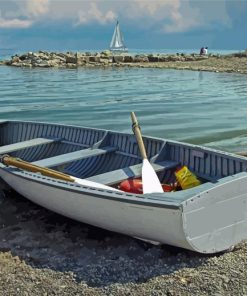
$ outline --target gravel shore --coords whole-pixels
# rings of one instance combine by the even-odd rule
[[[139,65],[140,67],[161,68],[173,69],[184,70],[205,71],[214,72],[225,72],[232,73],[247,74],[247,57],[243,58],[240,58],[232,56],[219,57],[208,57],[207,59],[194,61],[187,61],[183,62],[183,61],[156,63],[158,64],[152,63],[147,63],[149,64],[141,63]],[[135,66],[134,64],[130,66]]]
[[[170,295],[247,295],[247,243],[240,244],[231,252],[207,256],[168,246],[153,246],[132,238],[100,229],[68,219],[35,205],[12,191],[0,199],[0,295],[8,296],[15,295],[73,295]]]

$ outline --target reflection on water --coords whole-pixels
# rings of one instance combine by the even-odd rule
[[[198,71],[199,75],[199,79],[200,81],[203,80],[203,71]]]
[[[162,69],[130,69],[126,68],[116,69],[23,69],[1,66],[0,71],[0,119],[36,120],[95,127],[117,130],[127,132],[131,131],[130,111],[135,111],[142,126],[143,134],[186,141],[198,144],[203,144],[228,150],[247,150],[247,128],[245,120],[247,113],[247,80],[245,75],[189,71],[182,71]]]

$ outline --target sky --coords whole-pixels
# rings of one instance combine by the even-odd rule
[[[0,0],[0,49],[12,48],[16,50],[101,50],[108,49],[116,21],[119,20],[126,45],[129,49],[193,49],[207,46],[212,49],[232,49],[242,50],[247,49],[247,0],[94,0],[90,1],[84,0]]]

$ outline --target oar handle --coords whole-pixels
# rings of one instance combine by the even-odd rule
[[[131,112],[131,116],[132,122],[133,131],[136,137],[140,152],[143,159],[147,159],[146,149],[145,148],[142,137],[139,125],[136,117],[134,112]]]
[[[36,173],[41,173],[42,175],[70,182],[74,182],[75,180],[68,175],[51,169],[46,168],[31,164],[31,163],[24,161],[23,160],[8,156],[9,155],[4,155],[0,157],[0,162],[8,166],[14,166],[21,169]]]

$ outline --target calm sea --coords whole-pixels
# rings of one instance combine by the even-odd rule
[[[163,69],[141,69],[137,68],[97,69],[26,69],[0,66],[0,119],[12,119],[46,121],[117,130],[125,132],[131,132],[130,112],[135,111],[141,125],[143,134],[185,141],[230,151],[247,150],[247,76],[238,74],[201,72],[195,71],[183,71]]]

